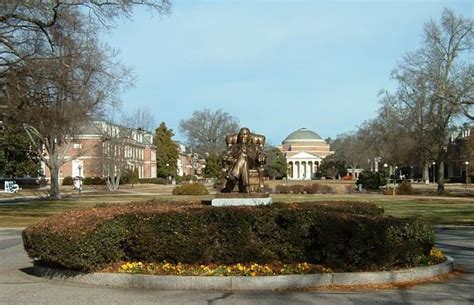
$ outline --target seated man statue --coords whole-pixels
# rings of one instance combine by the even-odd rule
[[[236,184],[240,193],[250,193],[250,170],[255,170],[258,172],[259,178],[258,188],[260,189],[263,185],[263,170],[262,170],[266,160],[266,155],[263,151],[263,146],[266,138],[262,135],[252,134],[249,129],[245,127],[241,129],[237,135],[230,135],[226,137],[227,147],[227,152],[224,153],[222,157],[224,165],[224,172],[226,180],[225,186],[221,191],[224,193],[232,192]]]

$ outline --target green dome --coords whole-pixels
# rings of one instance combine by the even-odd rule
[[[301,128],[288,135],[286,139],[282,142],[285,143],[289,141],[316,141],[314,140],[320,141],[323,139],[315,132],[306,128]]]

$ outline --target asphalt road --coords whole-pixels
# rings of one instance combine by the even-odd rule
[[[445,281],[420,285],[407,289],[373,290],[350,292],[325,290],[305,291],[276,291],[248,292],[204,291],[171,291],[143,289],[130,289],[90,286],[40,278],[30,275],[32,264],[23,249],[21,238],[21,231],[16,229],[0,229],[0,304],[215,304],[326,304],[474,304],[474,228],[449,227],[451,228],[437,228],[437,246],[455,259],[458,267],[464,269],[465,273]]]

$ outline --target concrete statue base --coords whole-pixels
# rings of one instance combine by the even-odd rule
[[[213,206],[248,206],[263,205],[267,205],[272,203],[272,199],[269,194],[257,193],[222,193],[216,195],[216,198],[212,199],[211,204]]]

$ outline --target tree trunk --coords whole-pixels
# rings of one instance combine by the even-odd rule
[[[438,193],[442,193],[445,191],[444,182],[444,161],[443,158],[441,162],[440,160],[438,163],[438,182],[437,191]]]
[[[429,183],[429,165],[428,161],[424,161],[423,164],[422,179],[425,183]]]
[[[105,179],[108,190],[112,192],[116,191],[118,189],[120,182],[121,173],[119,172],[116,176],[112,177],[113,176],[107,176]]]
[[[49,168],[51,173],[50,190],[50,198],[53,199],[59,199],[61,198],[59,184],[59,167],[52,165]]]

